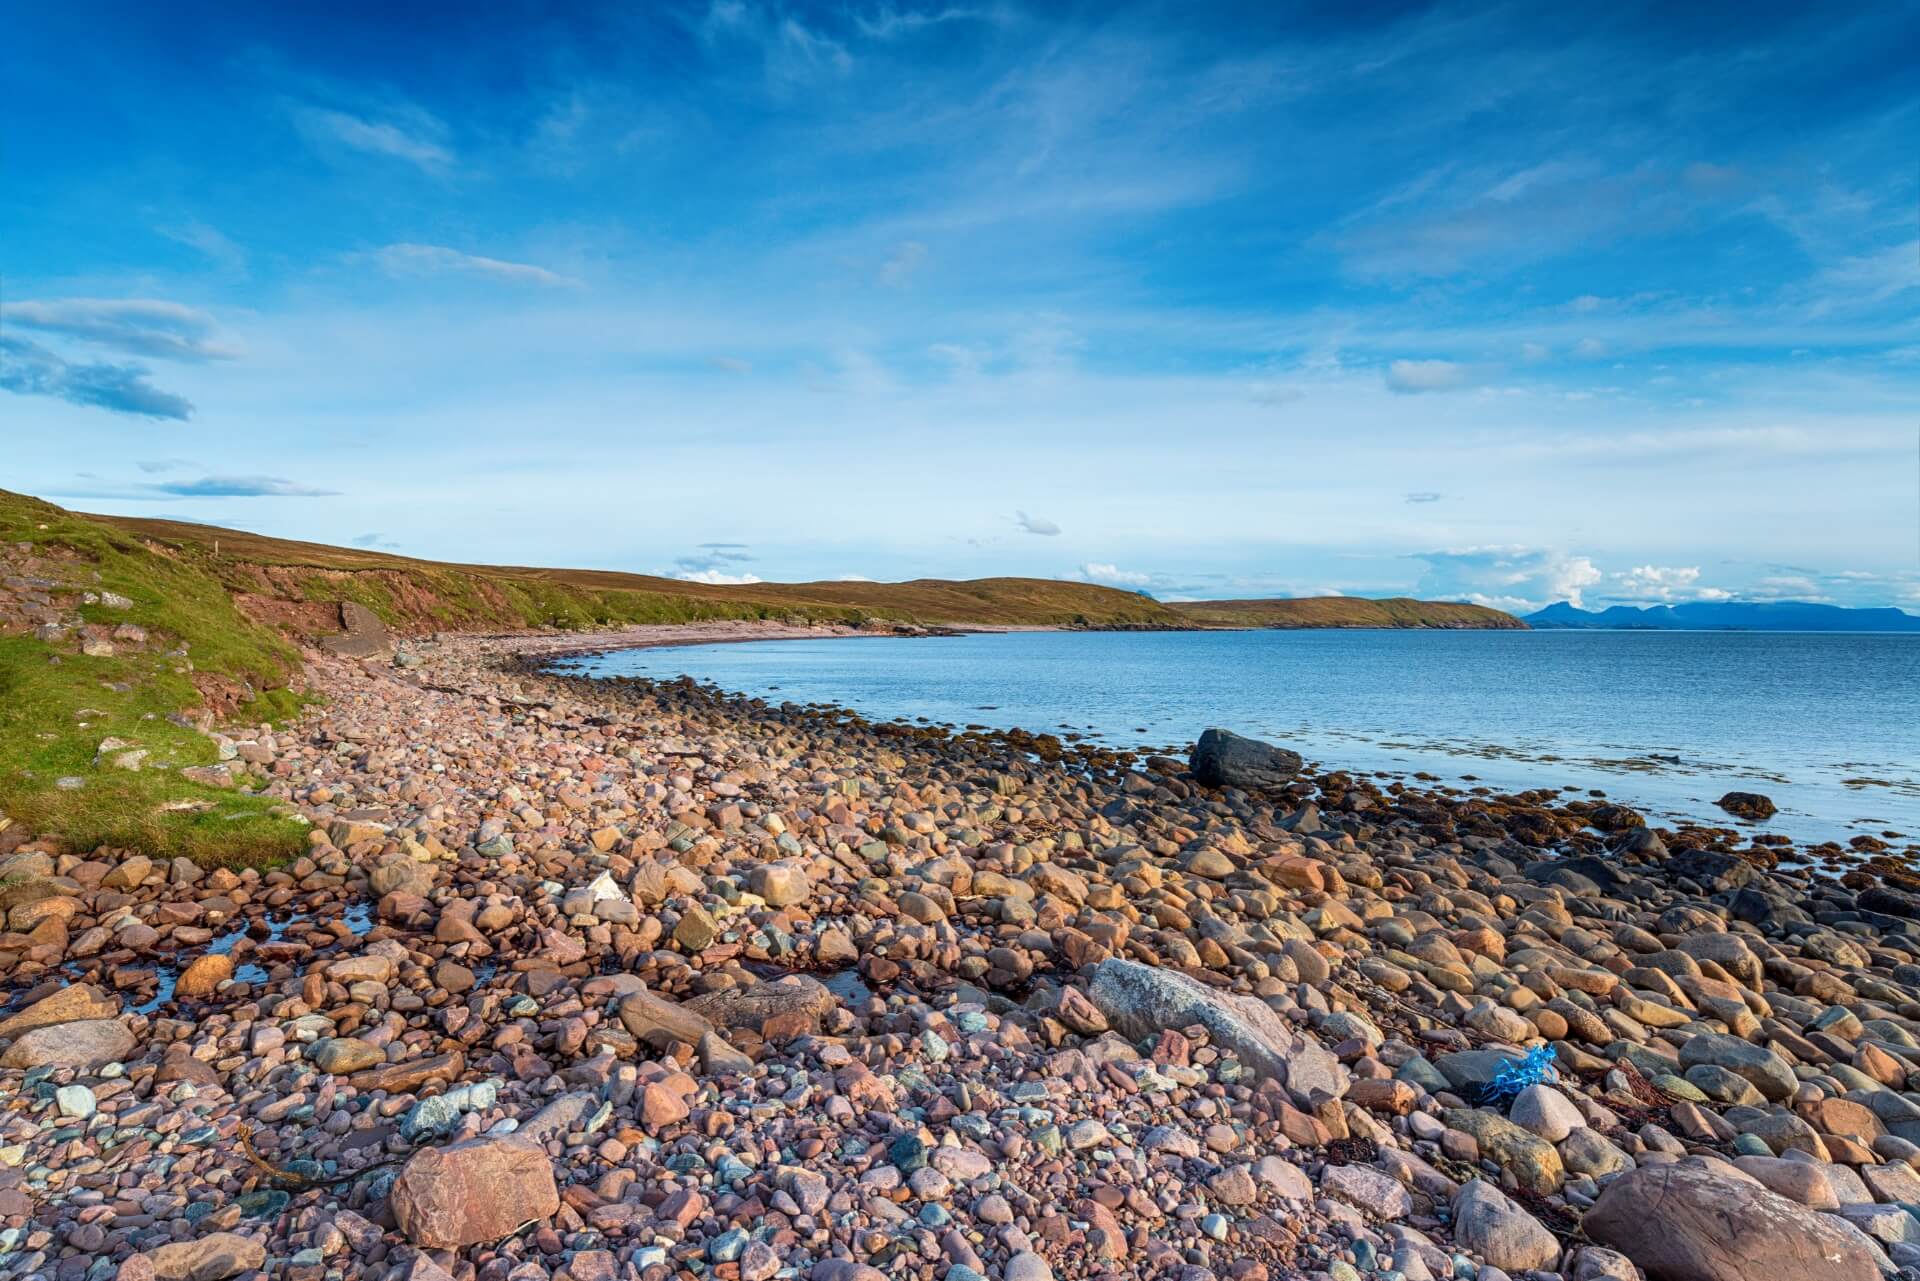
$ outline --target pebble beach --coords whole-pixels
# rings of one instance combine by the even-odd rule
[[[949,732],[732,697],[691,683],[556,676],[543,662],[582,649],[770,635],[729,623],[688,634],[439,638],[384,655],[306,654],[315,704],[293,725],[220,730],[222,768],[311,822],[306,856],[266,871],[64,848],[14,824],[0,826],[0,1273],[65,1281],[408,1278],[495,1281],[1058,1281],[1115,1277],[1433,1281],[1920,1277],[1920,902],[1895,874],[1786,865],[1725,831],[1652,829],[1627,805],[1538,795],[1461,797],[1304,771],[1288,753],[1242,742],[1220,758],[1137,757],[1034,735]]]

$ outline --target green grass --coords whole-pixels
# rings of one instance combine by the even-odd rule
[[[210,739],[167,718],[200,705],[194,672],[219,678],[252,695],[243,713],[253,721],[291,717],[302,700],[288,686],[298,658],[283,638],[241,616],[219,579],[190,557],[159,556],[122,531],[29,499],[0,492],[0,543],[28,544],[34,554],[59,560],[59,577],[79,589],[116,592],[134,602],[129,609],[84,604],[79,611],[88,622],[137,624],[149,632],[149,647],[87,658],[69,644],[43,642],[30,635],[0,636],[0,809],[31,831],[60,839],[79,852],[112,845],[162,857],[186,856],[204,864],[273,864],[305,849],[305,826],[276,812],[277,803],[242,792],[202,786],[180,776],[176,767],[214,763],[218,754]],[[112,736],[149,751],[148,762],[171,766],[128,771],[94,763],[98,744]],[[56,786],[62,776],[84,780],[76,791]]]

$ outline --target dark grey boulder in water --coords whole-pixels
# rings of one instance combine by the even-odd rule
[[[1206,786],[1257,790],[1283,786],[1298,774],[1305,762],[1299,754],[1219,728],[1209,728],[1202,734],[1191,757],[1190,767],[1197,781]]]
[[[1722,809],[1736,816],[1753,820],[1764,820],[1776,814],[1776,806],[1766,795],[1757,793],[1733,791],[1722,796],[1716,803]]]

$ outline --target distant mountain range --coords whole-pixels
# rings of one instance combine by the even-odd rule
[[[1895,608],[1851,608],[1817,603],[1784,601],[1780,602],[1702,602],[1644,607],[1614,606],[1598,611],[1583,610],[1563,601],[1524,617],[1526,624],[1537,629],[1712,630],[1920,633],[1920,618]]]

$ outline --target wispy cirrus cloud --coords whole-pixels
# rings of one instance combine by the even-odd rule
[[[953,6],[935,9],[917,10],[883,6],[874,11],[855,15],[854,22],[860,33],[871,39],[885,41],[909,37],[949,23],[978,22],[1001,22],[1005,20],[1005,13],[999,9]]]
[[[237,348],[219,339],[217,323],[209,313],[183,304],[157,299],[65,298],[11,302],[0,308],[0,321],[131,354],[188,361],[234,359],[239,353]]]
[[[336,496],[339,491],[314,487],[277,477],[254,475],[250,476],[210,476],[191,481],[156,483],[140,487],[152,492],[177,497],[305,497]]]
[[[198,251],[214,264],[234,274],[243,274],[248,270],[249,256],[244,248],[218,229],[196,220],[154,228],[157,234]]]
[[[187,398],[159,389],[148,380],[148,371],[141,365],[100,362],[71,362],[51,350],[26,340],[0,335],[0,389],[16,394],[46,396],[85,406],[151,419],[185,421],[192,417],[194,406]]]
[[[309,142],[321,146],[339,146],[363,153],[405,161],[431,176],[445,175],[455,164],[455,155],[443,141],[445,126],[419,112],[408,127],[388,121],[371,119],[333,108],[310,106],[294,111],[295,126]]]
[[[394,243],[369,252],[365,257],[374,262],[391,276],[412,277],[449,274],[477,276],[508,283],[572,289],[585,288],[583,281],[534,265],[467,253],[449,247],[415,243]]]

